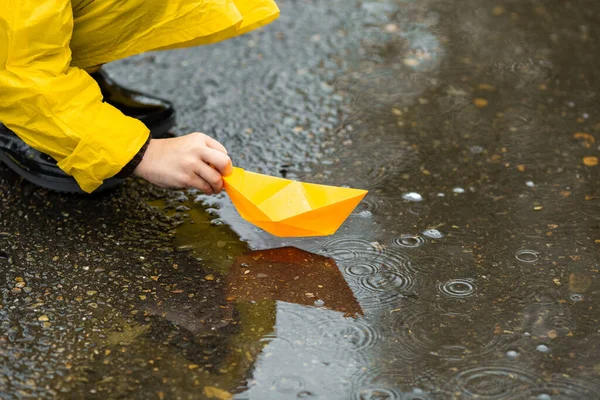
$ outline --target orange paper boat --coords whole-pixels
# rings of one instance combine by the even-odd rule
[[[224,178],[225,188],[235,207],[243,218],[270,233],[280,237],[323,236],[334,234],[368,192],[363,190],[305,183],[245,171],[240,168],[234,168],[233,174]]]

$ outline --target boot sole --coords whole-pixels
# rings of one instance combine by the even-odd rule
[[[9,155],[3,151],[0,151],[0,161],[10,169],[25,180],[39,187],[60,193],[79,194],[86,194],[78,185],[74,178],[67,176],[63,178],[44,175],[43,177],[32,173],[22,166]],[[120,185],[124,181],[121,179],[110,178],[104,181],[104,183],[93,193],[99,193],[113,189]]]

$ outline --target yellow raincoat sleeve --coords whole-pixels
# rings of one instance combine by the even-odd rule
[[[126,116],[110,105],[102,102],[100,90],[95,81],[83,70],[71,66],[71,51],[69,45],[73,28],[73,16],[70,0],[0,0],[0,121],[31,146],[53,157],[61,169],[75,178],[82,189],[89,193],[95,190],[104,180],[117,174],[136,154],[148,138],[149,131],[144,124],[137,120]]]

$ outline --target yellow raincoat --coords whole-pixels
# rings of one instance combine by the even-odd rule
[[[126,116],[110,105],[103,102],[98,86],[85,70],[105,63],[151,50],[161,50],[213,43],[242,34],[272,21],[278,17],[279,11],[273,0],[0,0],[0,121],[31,146],[53,157],[63,171],[73,176],[84,191],[92,192],[106,179],[115,175],[134,157],[148,138],[149,131],[140,121]]]

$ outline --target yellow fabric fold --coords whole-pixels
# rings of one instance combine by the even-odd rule
[[[71,43],[73,51],[73,65],[83,68],[106,63],[148,51],[181,48],[211,44],[241,35],[267,24],[276,19],[281,14],[274,0],[184,0],[164,1],[130,0],[123,2],[113,0],[98,1],[80,0],[73,8],[79,10],[75,14],[75,26]],[[122,26],[136,27],[134,29],[121,29]],[[85,6],[79,6],[81,2],[86,2]]]
[[[132,159],[146,141],[149,131],[140,121],[126,116],[113,107],[103,102],[98,86],[85,70],[115,60],[152,50],[186,47],[212,43],[240,35],[274,20],[280,14],[277,6],[273,0],[181,0],[165,1],[129,0],[0,0],[0,115],[0,121],[30,145],[56,159],[60,168],[75,178],[84,191],[92,192],[106,179],[115,175]]]
[[[111,106],[102,102],[102,97],[96,82],[84,71],[71,65],[71,51],[69,46],[73,25],[71,2],[67,0],[0,0],[0,48],[0,121],[12,130],[28,144],[56,159],[63,170],[74,177],[85,192],[92,192],[106,179],[114,175],[135,156],[148,137],[149,131],[141,122],[126,116]]]

